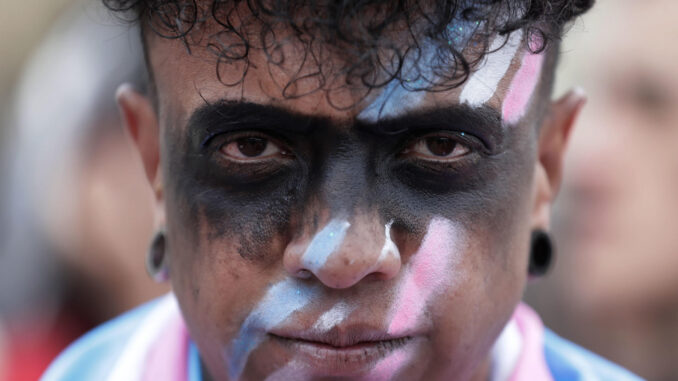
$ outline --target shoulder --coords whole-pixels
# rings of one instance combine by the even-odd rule
[[[57,357],[40,380],[44,381],[71,380],[105,380],[130,339],[145,319],[145,317],[160,304],[162,297],[138,307],[110,321],[105,323],[86,334],[72,344]]]
[[[633,381],[642,380],[641,378],[613,363],[573,343],[562,338],[548,329],[544,330],[544,353],[546,361],[555,381],[565,380],[570,381]]]

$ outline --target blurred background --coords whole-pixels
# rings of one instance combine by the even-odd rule
[[[552,225],[558,253],[552,273],[528,287],[526,299],[540,313],[546,324],[562,335],[630,369],[649,380],[678,380],[678,26],[675,21],[678,10],[678,2],[674,0],[599,0],[593,10],[574,26],[564,45],[557,88],[560,93],[574,85],[581,85],[587,92],[589,99],[573,133],[566,159],[563,187],[554,208]]]
[[[36,380],[55,356],[70,342],[93,327],[168,290],[168,286],[155,284],[145,273],[145,252],[152,233],[152,196],[136,156],[123,131],[113,94],[120,83],[129,82],[143,92],[146,77],[137,30],[114,18],[94,0],[56,1],[2,1],[0,90],[1,127],[0,237],[0,378],[13,381]]]
[[[152,234],[151,195],[142,171],[122,129],[113,98],[117,85],[128,81],[144,92],[145,74],[135,31],[101,9],[97,0],[0,1],[0,171],[0,357],[0,380],[36,380],[53,357],[67,344],[92,327],[136,305],[167,291],[167,287],[153,283],[144,271],[145,250]],[[563,44],[555,95],[581,85],[590,99],[575,130],[567,157],[563,188],[553,211],[553,231],[558,253],[555,267],[547,277],[530,283],[525,297],[554,331],[652,380],[678,380],[678,64],[678,29],[674,21],[678,8],[676,0],[599,0],[595,8],[572,26]]]

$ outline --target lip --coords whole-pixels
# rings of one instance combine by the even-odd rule
[[[379,361],[388,357],[397,351],[414,348],[423,338],[419,335],[390,335],[381,330],[372,328],[368,326],[354,325],[342,327],[337,326],[327,331],[286,329],[284,328],[271,330],[268,335],[272,340],[291,352],[296,361],[300,361],[309,365],[314,372],[326,376],[348,376],[369,372]]]

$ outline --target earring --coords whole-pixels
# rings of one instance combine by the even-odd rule
[[[553,260],[554,254],[552,241],[549,234],[543,230],[536,230],[532,232],[531,239],[531,244],[528,271],[529,275],[534,277],[541,276],[547,273]]]
[[[146,269],[151,278],[157,282],[160,283],[167,281],[169,276],[167,265],[166,244],[165,234],[163,230],[156,232],[149,247],[146,259]]]

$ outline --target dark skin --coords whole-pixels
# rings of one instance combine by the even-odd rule
[[[518,139],[517,144],[507,141],[518,137],[499,127],[501,117],[491,108],[472,110],[468,107],[427,110],[376,125],[357,123],[348,134],[331,119],[294,114],[282,109],[250,103],[226,102],[214,105],[206,105],[195,111],[188,123],[189,136],[172,136],[172,151],[185,153],[173,156],[169,171],[184,174],[171,186],[180,197],[176,201],[188,205],[186,218],[203,216],[216,238],[245,225],[246,237],[240,237],[240,255],[245,259],[261,259],[262,249],[270,243],[274,234],[290,236],[303,233],[303,226],[291,227],[291,221],[301,221],[305,212],[316,227],[319,216],[313,211],[303,211],[304,205],[319,203],[321,198],[333,204],[320,207],[336,210],[358,208],[377,211],[382,222],[394,220],[394,226],[410,233],[422,234],[431,215],[438,213],[441,205],[452,205],[446,215],[464,215],[465,221],[494,220],[498,216],[478,212],[484,210],[502,210],[501,204],[527,179],[499,179],[501,173],[512,167],[524,165],[505,147],[525,145],[530,139]],[[232,142],[251,145],[242,150],[252,155],[261,155],[268,145],[278,144],[285,147],[268,161],[254,163],[248,166],[236,165],[222,157],[224,146]],[[427,137],[438,140],[426,142],[441,155],[449,154],[462,142],[471,148],[470,153],[454,163],[422,161],[411,149],[412,143]],[[356,177],[364,181],[341,182],[341,177]],[[323,178],[327,172],[336,173],[336,178]]]
[[[285,323],[302,331],[314,325],[319,316],[340,301],[354,308],[347,323],[333,330],[337,342],[351,337],[357,324],[381,331],[399,297],[398,292],[435,218],[451,227],[444,238],[458,242],[442,278],[405,343],[408,359],[400,365],[396,377],[403,379],[486,380],[489,349],[519,301],[527,278],[527,255],[530,230],[548,227],[548,209],[560,181],[561,162],[567,136],[584,98],[572,93],[551,106],[545,118],[546,101],[535,102],[517,126],[504,126],[499,111],[504,93],[500,90],[486,106],[473,108],[457,103],[459,89],[429,94],[422,104],[404,116],[371,124],[357,117],[364,104],[349,110],[337,110],[320,97],[311,95],[292,100],[282,97],[268,71],[252,69],[240,89],[226,88],[215,79],[213,65],[196,49],[189,56],[178,42],[151,37],[148,51],[157,86],[157,109],[149,100],[128,88],[121,89],[117,98],[158,200],[157,225],[167,229],[171,282],[193,340],[197,343],[206,373],[219,380],[229,378],[228,353],[243,323],[271,286],[283,281],[321,290],[311,304],[293,314]],[[269,333],[248,357],[241,378],[262,379],[299,359],[290,341]],[[302,258],[314,237],[331,219],[342,218],[351,223],[341,244],[321,269],[308,269]],[[369,379],[372,365],[336,352],[313,373],[299,373],[300,378],[348,377]],[[379,256],[384,242],[384,225],[390,223],[397,254]],[[350,103],[356,95],[349,91],[338,95]],[[538,93],[547,94],[549,81],[541,81]]]

